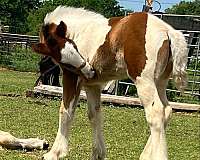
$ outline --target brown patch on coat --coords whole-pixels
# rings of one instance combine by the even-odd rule
[[[71,101],[77,96],[78,95],[76,95],[78,91],[76,90],[80,88],[77,87],[78,76],[75,74],[65,69],[63,69],[63,103],[65,108],[69,106]]]
[[[124,16],[120,16],[122,17],[114,17],[110,18],[108,22],[109,26],[113,26],[112,27],[117,24],[120,20],[124,18]]]
[[[93,66],[97,72],[97,75],[103,74],[108,75],[113,78],[116,74],[118,68],[117,67],[117,62],[116,55],[122,52],[124,52],[124,59],[128,69],[128,72],[132,79],[136,79],[137,76],[139,76],[144,68],[146,62],[145,41],[147,18],[148,15],[145,13],[135,13],[125,17],[115,17],[110,19],[109,21],[109,25],[111,25],[111,29],[106,36],[105,43],[98,48],[97,53],[93,58],[92,62]],[[103,73],[98,73],[98,72],[102,72]]]
[[[164,78],[168,78],[170,75],[172,71],[172,58],[171,60],[172,54],[171,56],[170,41],[168,40],[164,40],[162,45],[159,50],[157,56],[157,61],[154,76],[155,74],[155,78],[158,79],[160,77]]]
[[[40,43],[34,44],[32,45],[32,49],[36,52],[40,54],[41,54],[45,55],[50,56],[56,60],[58,63],[61,59],[61,57],[60,50],[64,47],[65,41],[63,38],[61,38],[56,35],[56,31],[57,25],[53,23],[45,25],[43,25],[41,30],[40,33]]]
[[[66,35],[67,26],[66,26],[64,22],[61,21],[59,25],[54,24],[54,23],[43,25],[40,34],[40,43],[36,44],[35,43],[32,47],[35,52],[45,55],[50,56],[56,60],[56,62],[60,62],[61,58],[61,50],[65,47],[65,43],[67,42],[72,44],[77,51],[78,51],[78,49],[75,43],[71,40],[65,37]]]
[[[55,34],[57,26],[55,23],[53,23],[49,24],[43,25],[41,31],[42,29],[42,34],[43,34],[45,42],[48,38],[48,37]]]
[[[48,47],[50,51],[49,56],[53,57],[58,63],[61,59],[61,55],[60,50],[61,52],[62,48],[64,48],[66,41],[66,39],[57,35],[57,28],[59,28],[59,24],[58,27],[56,24],[53,23],[49,24],[48,24],[42,27],[42,30],[43,32],[45,45]]]
[[[110,76],[111,78],[113,73],[115,76],[115,71],[112,72],[112,70],[115,70],[116,58],[116,52],[118,51],[113,51],[112,49],[110,39],[111,41],[110,35],[114,34],[112,33],[113,29],[117,24],[123,17],[112,17],[114,18],[110,18],[108,22],[111,27],[111,29],[106,36],[105,41],[97,50],[97,54],[94,56],[92,61],[91,62],[96,71],[96,76],[97,80],[100,76],[101,75],[102,77],[102,74],[110,73]]]
[[[145,46],[145,42],[146,44],[145,38],[147,23],[147,16],[149,16],[145,13],[136,13],[129,16],[128,17],[123,30],[124,40],[123,39],[124,45],[124,58],[127,65],[129,75],[130,75],[132,79],[136,79],[136,77],[141,75],[141,73],[145,66],[147,58],[146,55]]]

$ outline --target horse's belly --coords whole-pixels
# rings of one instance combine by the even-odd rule
[[[107,66],[103,66],[99,69],[100,68],[93,68],[96,70],[96,74],[94,78],[90,80],[89,79],[86,83],[86,85],[89,85],[102,84],[112,80],[119,80],[124,79],[128,77],[127,72],[126,66],[125,65],[121,65],[115,64],[112,67],[112,65],[108,67]]]

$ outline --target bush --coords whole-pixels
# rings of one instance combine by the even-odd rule
[[[0,51],[0,66],[13,69],[15,70],[22,71],[31,72],[29,71],[34,72],[38,71],[38,63],[40,60],[40,56],[34,53],[30,48],[22,47],[18,45],[14,45],[9,51]]]

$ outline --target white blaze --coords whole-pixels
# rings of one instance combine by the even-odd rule
[[[72,43],[67,42],[66,41],[65,46],[61,51],[61,62],[65,64],[69,64],[76,68],[79,68],[83,63],[84,65],[85,61],[81,55],[79,53],[74,47]],[[87,78],[91,78],[93,77],[95,72],[92,69],[91,65],[87,62],[86,61],[86,65],[81,69],[81,71],[84,75]]]
[[[77,68],[81,66],[85,61],[80,55],[76,49],[74,48],[73,44],[72,44],[68,42],[67,43],[66,41],[65,46],[61,51],[61,62],[65,64],[69,64]]]

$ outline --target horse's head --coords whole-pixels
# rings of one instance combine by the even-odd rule
[[[79,52],[77,47],[73,40],[66,38],[66,35],[67,27],[63,21],[61,21],[59,25],[54,24],[54,23],[43,25],[42,28],[40,36],[40,43],[32,45],[33,50],[38,53],[41,54],[45,55],[50,56],[58,63],[59,63],[62,68],[65,68],[77,74],[82,75],[86,78],[88,79],[93,77],[94,75],[94,71],[89,63],[83,58]]]

